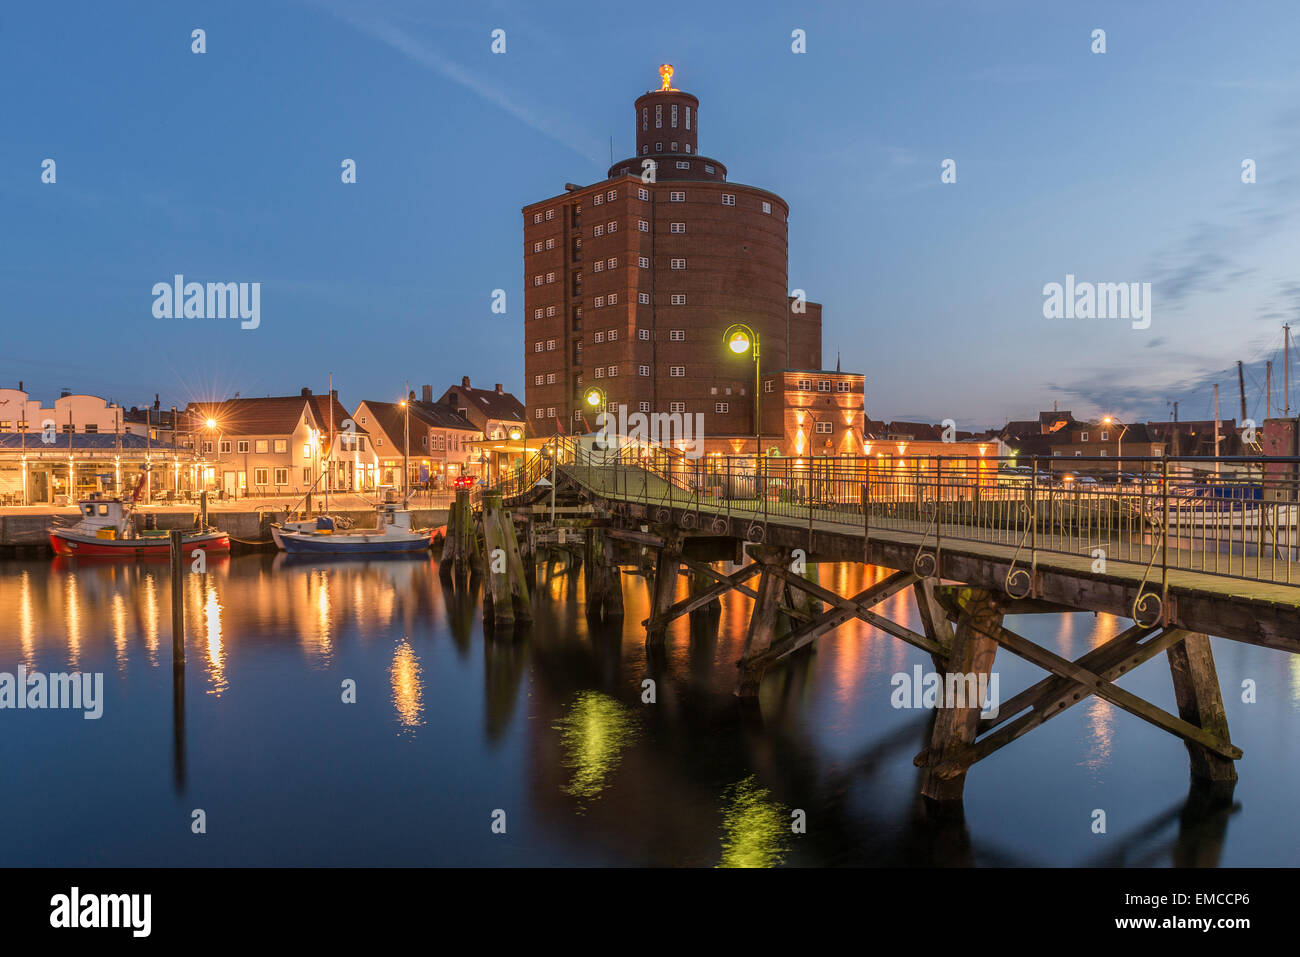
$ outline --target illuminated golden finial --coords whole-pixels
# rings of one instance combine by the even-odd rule
[[[662,79],[662,85],[660,92],[672,91],[671,81],[675,70],[671,64],[664,64],[659,67],[658,72]]]

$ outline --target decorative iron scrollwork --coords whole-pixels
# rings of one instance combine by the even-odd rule
[[[760,523],[754,523],[749,526],[746,536],[746,540],[753,544],[761,544],[765,538],[765,529]]]

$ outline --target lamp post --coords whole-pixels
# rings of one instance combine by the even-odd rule
[[[1116,473],[1117,485],[1122,482],[1121,476],[1122,468],[1122,440],[1129,427],[1128,425],[1124,425],[1117,439],[1117,460]],[[1106,416],[1103,420],[1103,424],[1109,425],[1119,424],[1110,416]]]
[[[737,323],[727,328],[723,338],[728,350],[737,355],[750,355],[754,364],[754,426],[756,442],[756,454],[761,456],[760,399],[760,349],[759,336],[747,324]]]
[[[584,405],[594,412],[607,412],[607,394],[601,387],[592,385],[584,391],[582,399]],[[606,449],[608,448],[608,436],[601,440]],[[605,419],[606,427],[609,419]]]
[[[404,447],[403,470],[403,509],[406,509],[409,498],[409,411],[411,394],[408,381],[405,387],[405,395],[400,404],[404,411]]]
[[[520,491],[522,491],[523,482],[527,466],[527,442],[526,427],[513,427],[508,431],[508,436],[511,441],[518,441],[522,439],[523,443],[523,450],[521,463],[519,471],[520,479]]]

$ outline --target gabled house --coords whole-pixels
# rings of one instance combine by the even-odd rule
[[[508,439],[512,427],[526,430],[524,434],[532,434],[535,430],[527,426],[524,405],[510,393],[505,392],[501,383],[496,383],[493,390],[476,389],[470,386],[470,377],[464,376],[460,385],[448,388],[438,400],[436,404],[448,407],[478,429],[486,440],[496,441]],[[428,403],[432,398],[431,386],[424,386],[424,400]]]
[[[409,403],[409,447],[407,488],[428,483],[437,487],[446,487],[460,475],[475,471],[471,458],[470,443],[480,441],[484,435],[479,429],[448,407],[425,400],[415,400],[412,392]],[[381,484],[403,488],[402,463],[407,447],[407,409],[399,403],[363,400],[352,415],[359,426],[370,430],[379,463]]]

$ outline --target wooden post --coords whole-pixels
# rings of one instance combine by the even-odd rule
[[[784,561],[786,556],[782,550],[765,547],[750,547],[750,554],[763,568],[739,665],[740,671],[738,695],[743,698],[753,698],[757,695],[765,667],[760,657],[776,639],[781,600],[784,589],[785,580],[772,571],[770,566],[775,562]]]
[[[926,635],[946,650],[952,647],[954,635],[953,628],[945,610],[938,600],[935,589],[939,582],[938,578],[927,578],[916,582],[913,587],[919,615]],[[938,673],[946,672],[948,665],[947,659],[939,655],[932,655],[932,661]]]
[[[719,598],[714,598],[713,600],[697,609],[692,610],[689,614],[692,624],[706,623],[721,616],[721,604]],[[714,587],[715,581],[699,571],[692,571],[690,577],[691,592],[693,596],[701,594]]]
[[[184,630],[183,551],[183,542],[184,532],[179,529],[172,529],[169,534],[171,574],[172,646],[173,672],[183,672],[185,665]]]
[[[1204,633],[1189,633],[1182,642],[1172,645],[1166,652],[1170,667],[1179,715],[1182,719],[1215,735],[1225,742],[1230,741],[1226,715],[1209,639]],[[1197,742],[1185,741],[1189,756],[1192,777],[1215,783],[1236,782],[1237,776],[1234,760],[1208,750]]]
[[[518,622],[532,622],[530,594],[526,573],[515,530],[512,511],[503,508],[498,511],[498,518],[501,534],[500,542],[506,553],[508,568],[510,593],[513,600],[515,617]]]
[[[589,528],[586,532],[585,556],[586,613],[589,618],[606,620],[621,619],[624,614],[621,574],[616,559],[614,542],[598,528]]]
[[[651,625],[647,627],[647,644],[659,644],[663,642],[666,634],[666,627],[660,623],[662,619],[674,602],[677,581],[681,567],[681,532],[674,527],[665,532],[664,544],[658,551],[652,587],[650,618]]]
[[[449,508],[447,529],[439,565],[440,574],[447,577],[465,578],[470,572],[479,573],[482,568],[482,561],[479,553],[468,489],[458,489]]]
[[[994,592],[978,589],[961,591],[961,612],[957,622],[947,673],[942,675],[944,687],[941,707],[937,711],[927,762],[922,777],[922,794],[930,800],[945,803],[961,802],[964,788],[965,772],[948,777],[940,777],[936,770],[948,753],[956,751],[974,742],[978,732],[982,702],[970,700],[968,676],[974,676],[977,687],[982,689],[991,670],[998,646],[994,637],[1001,629],[1003,615],[997,606]]]
[[[484,492],[481,516],[487,564],[487,578],[484,593],[485,614],[490,611],[495,627],[504,630],[511,630],[514,624],[514,603],[511,589],[509,557],[502,540],[502,527],[500,515],[502,508],[502,492]]]

